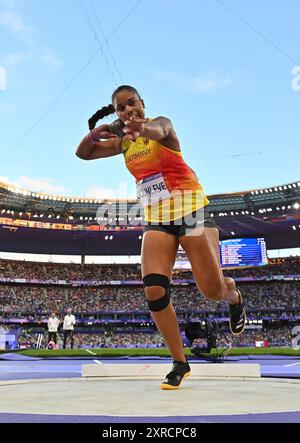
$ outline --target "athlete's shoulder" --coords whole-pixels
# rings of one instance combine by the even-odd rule
[[[170,124],[172,124],[171,120],[169,120],[171,119],[165,116],[158,116],[154,118],[149,118],[149,121],[153,121],[158,122],[158,121],[163,122]]]
[[[180,152],[180,144],[176,133],[172,123],[170,119],[164,116],[160,116],[153,120],[161,124],[164,128],[165,136],[164,138],[160,140],[160,144],[170,149],[175,151]]]

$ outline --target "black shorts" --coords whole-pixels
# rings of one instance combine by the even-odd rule
[[[203,227],[210,228],[215,228],[219,229],[218,225],[214,221],[209,215],[208,211],[199,210],[201,211],[195,211],[187,215],[183,218],[178,219],[167,222],[150,222],[144,221],[143,232],[145,232],[153,230],[160,231],[179,237],[186,235],[193,230],[197,228]]]

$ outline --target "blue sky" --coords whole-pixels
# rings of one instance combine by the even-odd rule
[[[147,117],[163,115],[171,119],[180,140],[184,158],[196,172],[208,194],[237,191],[277,185],[299,180],[300,149],[299,122],[300,91],[299,0],[186,0],[108,0],[0,0],[0,178],[24,188],[47,193],[100,198],[134,196],[134,180],[126,169],[121,156],[90,162],[81,161],[74,154],[78,143],[88,131],[87,120],[99,108],[110,103],[111,94],[117,85],[124,83],[131,84],[138,89],[146,104]]]

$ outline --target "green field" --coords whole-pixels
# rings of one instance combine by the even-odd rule
[[[39,349],[31,350],[9,351],[0,350],[0,353],[4,353],[11,352],[34,357],[96,357],[123,357],[130,356],[134,357],[147,356],[153,356],[170,357],[170,354],[168,350],[164,348],[160,349],[153,348],[119,349],[108,349],[102,348],[100,349],[65,349],[55,350]],[[257,355],[271,355],[294,356],[300,356],[300,350],[294,350],[291,348],[273,348],[270,347],[266,348],[232,348],[225,354],[228,356]],[[221,348],[217,350],[212,350],[210,354],[205,354],[205,356],[216,356],[221,354],[223,350]],[[185,352],[188,357],[191,356],[190,348],[185,348]]]

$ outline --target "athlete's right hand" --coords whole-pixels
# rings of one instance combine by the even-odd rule
[[[117,135],[116,135],[112,133],[108,130],[108,125],[102,125],[90,131],[90,135],[92,139],[96,141],[99,139],[112,139],[117,138]]]

